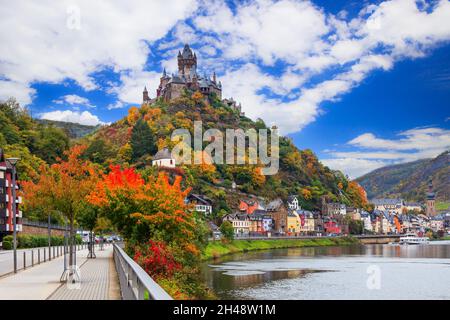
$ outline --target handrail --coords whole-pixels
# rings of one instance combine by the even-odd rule
[[[118,244],[114,243],[113,246],[113,252],[115,264],[119,279],[122,296],[123,300],[173,300],[173,298],[150,277],[135,261],[128,256],[122,248],[120,248]]]

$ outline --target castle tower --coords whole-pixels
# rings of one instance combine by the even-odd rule
[[[426,215],[428,216],[432,216],[436,215],[435,200],[435,193],[433,192],[433,188],[432,181],[431,178],[428,185],[428,191],[426,195]]]
[[[144,103],[150,100],[147,89],[145,86],[143,93],[143,101]]]
[[[196,55],[190,48],[188,44],[186,44],[183,49],[183,51],[178,53],[178,72],[180,76],[184,75],[187,76],[192,74],[190,73],[196,74],[197,63],[197,59]]]

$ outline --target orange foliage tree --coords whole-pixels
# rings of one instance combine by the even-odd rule
[[[82,213],[84,200],[98,181],[99,175],[98,169],[89,161],[83,160],[80,158],[87,146],[78,145],[65,152],[67,160],[57,159],[58,162],[49,167],[41,166],[41,174],[37,181],[33,181],[23,182],[22,186],[27,207],[30,208],[41,209],[50,212],[58,212],[67,218],[70,230],[70,239],[74,239],[74,225],[78,216]],[[69,264],[73,263],[73,251],[71,246],[70,249]]]
[[[185,259],[198,257],[201,237],[198,235],[197,218],[189,209],[184,201],[190,189],[182,190],[181,185],[181,177],[177,176],[172,184],[165,173],[160,173],[157,178],[151,177],[148,183],[132,169],[121,170],[119,166],[111,166],[111,172],[104,175],[95,188],[88,197],[88,201],[93,205],[100,207],[102,211],[111,221],[128,241],[131,251],[133,245],[143,244],[151,240],[164,242],[175,252],[177,257]]]

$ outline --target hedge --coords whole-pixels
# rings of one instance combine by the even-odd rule
[[[43,247],[48,246],[48,236],[42,235],[34,235],[18,234],[17,239],[18,248],[28,248]],[[3,239],[3,249],[8,250],[12,249],[13,237],[11,236],[5,236]],[[55,246],[64,245],[64,236],[51,236],[51,245]],[[76,235],[75,240],[76,238],[76,244],[82,244],[82,239],[80,235]]]

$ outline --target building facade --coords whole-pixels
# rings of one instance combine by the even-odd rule
[[[16,185],[14,186],[12,182],[12,167],[7,163],[2,149],[0,149],[0,241],[5,236],[13,233],[13,205],[16,209],[16,231],[22,231],[22,211],[19,209],[22,202],[22,197],[17,195],[20,189],[19,185],[17,182],[18,178],[16,174]],[[13,199],[13,187],[17,198]]]
[[[164,149],[158,151],[152,159],[152,165],[154,166],[163,167],[174,168],[176,165],[175,159],[172,156],[168,148],[164,148]]]
[[[200,212],[206,215],[208,215],[212,214],[213,207],[212,206],[212,202],[210,199],[203,195],[195,194],[191,194],[186,197],[186,201],[185,202],[194,206],[194,210],[198,212]]]

